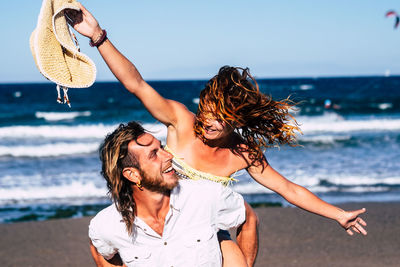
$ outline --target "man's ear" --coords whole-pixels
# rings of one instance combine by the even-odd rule
[[[124,177],[130,181],[137,184],[138,182],[139,184],[141,180],[141,176],[140,173],[138,169],[133,167],[125,167],[122,172]]]

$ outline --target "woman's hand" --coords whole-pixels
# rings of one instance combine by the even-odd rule
[[[78,3],[80,7],[81,11],[78,11],[70,9],[71,10],[66,11],[66,17],[69,24],[73,26],[73,28],[81,34],[85,36],[90,38],[91,40],[95,40],[95,39],[102,34],[102,30],[99,25],[99,24],[92,14],[85,8],[82,4]]]
[[[360,234],[367,235],[367,231],[363,228],[367,225],[366,223],[363,219],[358,216],[366,211],[365,207],[363,209],[352,211],[343,211],[342,216],[337,220],[340,225],[344,228],[349,235],[354,235],[353,231]]]

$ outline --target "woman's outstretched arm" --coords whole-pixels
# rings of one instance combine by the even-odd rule
[[[264,168],[261,166],[255,167],[253,166],[248,168],[249,173],[257,182],[281,195],[290,203],[310,212],[335,220],[346,230],[349,235],[353,235],[353,231],[365,235],[368,233],[364,228],[366,225],[366,222],[358,216],[367,210],[363,209],[352,211],[345,211],[322,200],[305,188],[294,183],[288,180],[276,171],[269,165],[265,161],[266,167]]]
[[[178,119],[182,119],[187,115],[192,116],[191,114],[184,105],[178,102],[166,99],[163,97],[146,82],[145,82],[134,64],[127,59],[124,55],[117,50],[111,42],[107,38],[98,48],[98,50],[111,71],[119,81],[123,84],[126,89],[137,97],[141,101],[152,116],[167,126],[176,126]],[[70,18],[70,24],[81,34],[89,38],[93,41],[98,39],[103,33],[99,24],[92,14],[84,7],[80,4],[81,12],[77,12],[71,11],[67,13],[67,17]]]

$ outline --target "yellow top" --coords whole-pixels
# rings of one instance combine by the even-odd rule
[[[164,149],[173,155],[173,166],[178,175],[184,178],[187,178],[195,180],[205,179],[220,183],[224,185],[225,186],[229,185],[230,183],[237,180],[232,177],[229,177],[219,176],[211,174],[197,170],[185,163],[182,158],[178,158],[168,147],[169,146],[165,146]]]

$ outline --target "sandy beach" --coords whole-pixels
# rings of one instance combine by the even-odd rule
[[[400,203],[352,203],[338,206],[347,209],[367,208],[367,214],[362,217],[367,221],[369,234],[365,236],[349,236],[335,222],[308,213],[296,208],[255,208],[260,220],[260,246],[258,258],[255,266],[361,266],[399,266],[400,258]],[[37,222],[30,222],[0,225],[0,256],[2,260],[1,266],[95,266],[89,254],[87,231],[87,226],[91,217],[74,219],[65,219]]]

